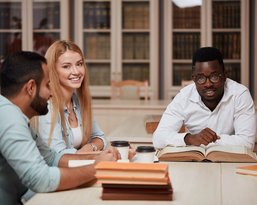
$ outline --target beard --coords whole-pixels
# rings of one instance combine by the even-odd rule
[[[37,92],[35,97],[31,103],[31,108],[39,114],[37,115],[46,115],[48,112],[48,104],[47,100],[39,96],[39,92]]]

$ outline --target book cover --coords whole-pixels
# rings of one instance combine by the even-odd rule
[[[159,190],[163,189],[167,190],[165,189],[169,189],[171,188],[171,184],[170,180],[167,184],[161,185],[144,184],[111,184],[103,183],[102,186],[104,188],[119,188],[124,189],[122,188],[131,189],[155,189],[153,190],[157,189]]]
[[[157,157],[158,157],[160,161],[202,161],[225,162],[257,162],[257,158],[255,153],[243,146],[228,146],[212,145],[214,146],[207,147],[207,148],[203,146],[190,146],[178,147],[168,146],[163,149],[158,151],[157,153]]]
[[[134,185],[134,187],[130,186],[125,186],[115,187],[115,185],[103,186],[102,197],[103,200],[172,200],[172,198],[173,190],[171,185],[170,183],[166,185],[165,184],[165,188],[163,188],[164,186],[160,188],[155,188],[155,186],[153,185],[147,187],[147,186],[143,187],[139,185]],[[157,185],[156,185],[156,187],[161,187]]]
[[[171,201],[172,199],[172,194],[143,194],[137,193],[139,194],[129,193],[102,193],[102,199],[105,200],[147,200],[151,201],[155,200],[158,201]]]
[[[167,175],[165,178],[159,178],[161,179],[155,178],[151,178],[129,177],[118,177],[112,176],[114,177],[104,176],[99,176],[97,177],[98,183],[105,184],[103,183],[110,184],[132,184],[149,185],[166,185],[169,181],[169,179]]]
[[[168,164],[164,164],[158,163],[159,164],[153,163],[132,163],[130,162],[126,163],[122,163],[111,161],[101,161],[103,162],[99,162],[95,167],[97,171],[100,170],[112,170],[131,171],[140,171],[159,172],[167,172],[168,170]]]
[[[173,192],[171,185],[172,184],[167,184],[165,190],[164,188],[158,189],[160,188],[154,188],[154,186],[144,187],[140,187],[136,185],[133,186],[135,187],[124,187],[126,186],[120,187],[107,187],[103,187],[103,193],[128,193],[139,194],[137,193],[144,194],[169,194]],[[157,187],[159,186],[157,185],[156,185]]]
[[[257,165],[251,165],[247,166],[241,166],[236,168],[236,173],[239,174],[246,175],[257,176]]]

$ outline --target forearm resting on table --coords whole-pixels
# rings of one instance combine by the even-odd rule
[[[60,182],[59,186],[58,186],[57,190],[65,190],[75,188],[87,183],[95,179],[95,171],[94,164],[90,165],[84,166],[81,167],[69,168],[60,168],[61,175]]]

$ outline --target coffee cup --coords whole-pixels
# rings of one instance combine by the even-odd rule
[[[152,163],[154,162],[155,154],[155,148],[152,146],[138,146],[136,150],[136,160],[134,161],[138,162],[147,163]]]
[[[115,147],[119,152],[121,157],[121,161],[128,161],[129,145],[130,147],[130,145],[128,141],[112,141],[111,144],[111,146]]]

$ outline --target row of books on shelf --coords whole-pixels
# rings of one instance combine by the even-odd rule
[[[123,59],[149,59],[149,38],[149,34],[124,34],[123,37],[122,48],[123,46]]]
[[[36,21],[34,19],[33,23],[33,28],[36,29],[55,29],[60,28],[60,2],[48,2],[50,3],[42,2],[34,2],[33,5],[33,12],[34,18]]]
[[[10,3],[6,2],[4,3],[0,3],[0,29],[21,29],[21,3],[12,3],[10,6]]]
[[[182,79],[183,80],[191,80],[192,78],[192,69],[191,64],[173,64],[173,86],[181,86]]]
[[[241,37],[239,32],[236,32],[232,33],[214,33],[213,36],[213,45],[221,50],[225,59],[240,59],[241,53]]]
[[[240,20],[241,16],[240,15],[240,1],[213,1],[212,11],[213,27],[214,28],[240,28]]]
[[[110,36],[109,34],[89,33],[85,33],[84,41],[85,43],[85,49],[86,47],[85,54],[87,59],[110,59],[110,52],[111,54],[110,45]]]
[[[177,7],[173,2],[173,23],[173,28],[184,28],[182,29],[191,28],[199,28],[200,30],[201,23],[200,25],[201,19],[201,10],[200,6],[185,8],[181,8]]]
[[[88,63],[87,65],[89,73],[90,83],[90,85],[97,85],[102,86],[100,85],[106,86],[110,85],[111,73],[110,68],[110,64],[104,63]],[[131,79],[141,81],[148,80],[148,83],[150,79],[149,66],[148,64],[125,64],[123,65],[122,74],[122,79],[125,80]]]
[[[173,59],[191,59],[193,54],[200,46],[200,33],[174,33],[173,38]]]
[[[171,201],[172,199],[173,190],[171,184],[168,171],[168,165],[166,164],[147,163],[117,162],[101,162],[96,165],[96,177],[98,181],[102,186],[102,194],[101,198],[104,200],[156,200]]]
[[[241,81],[241,74],[240,63],[225,63],[225,69],[227,73],[227,77],[236,81],[240,83]]]
[[[88,63],[87,65],[89,73],[89,75],[90,85],[95,86],[93,85],[104,86],[109,86],[110,84],[110,80],[111,78],[110,73],[111,75],[110,68],[110,64],[108,64],[102,63],[104,64],[96,63],[97,64]]]
[[[110,13],[111,11],[110,6],[110,2],[84,2],[83,8],[84,14],[83,18],[84,20],[84,28],[91,29],[97,29],[110,28],[110,21],[111,23],[110,17]]]
[[[131,79],[141,81],[145,81],[146,79],[149,83],[150,77],[150,71],[149,64],[123,64],[122,75],[123,80],[127,80]]]
[[[122,16],[123,22],[123,28],[126,29],[148,29],[149,27],[150,18],[149,11],[149,2],[124,2],[123,5],[122,12],[123,12]]]
[[[173,38],[173,59],[191,59],[193,54],[200,46],[200,33],[174,33]],[[213,45],[221,50],[225,59],[240,59],[241,53],[241,37],[239,32],[219,33],[214,32],[213,37]]]

